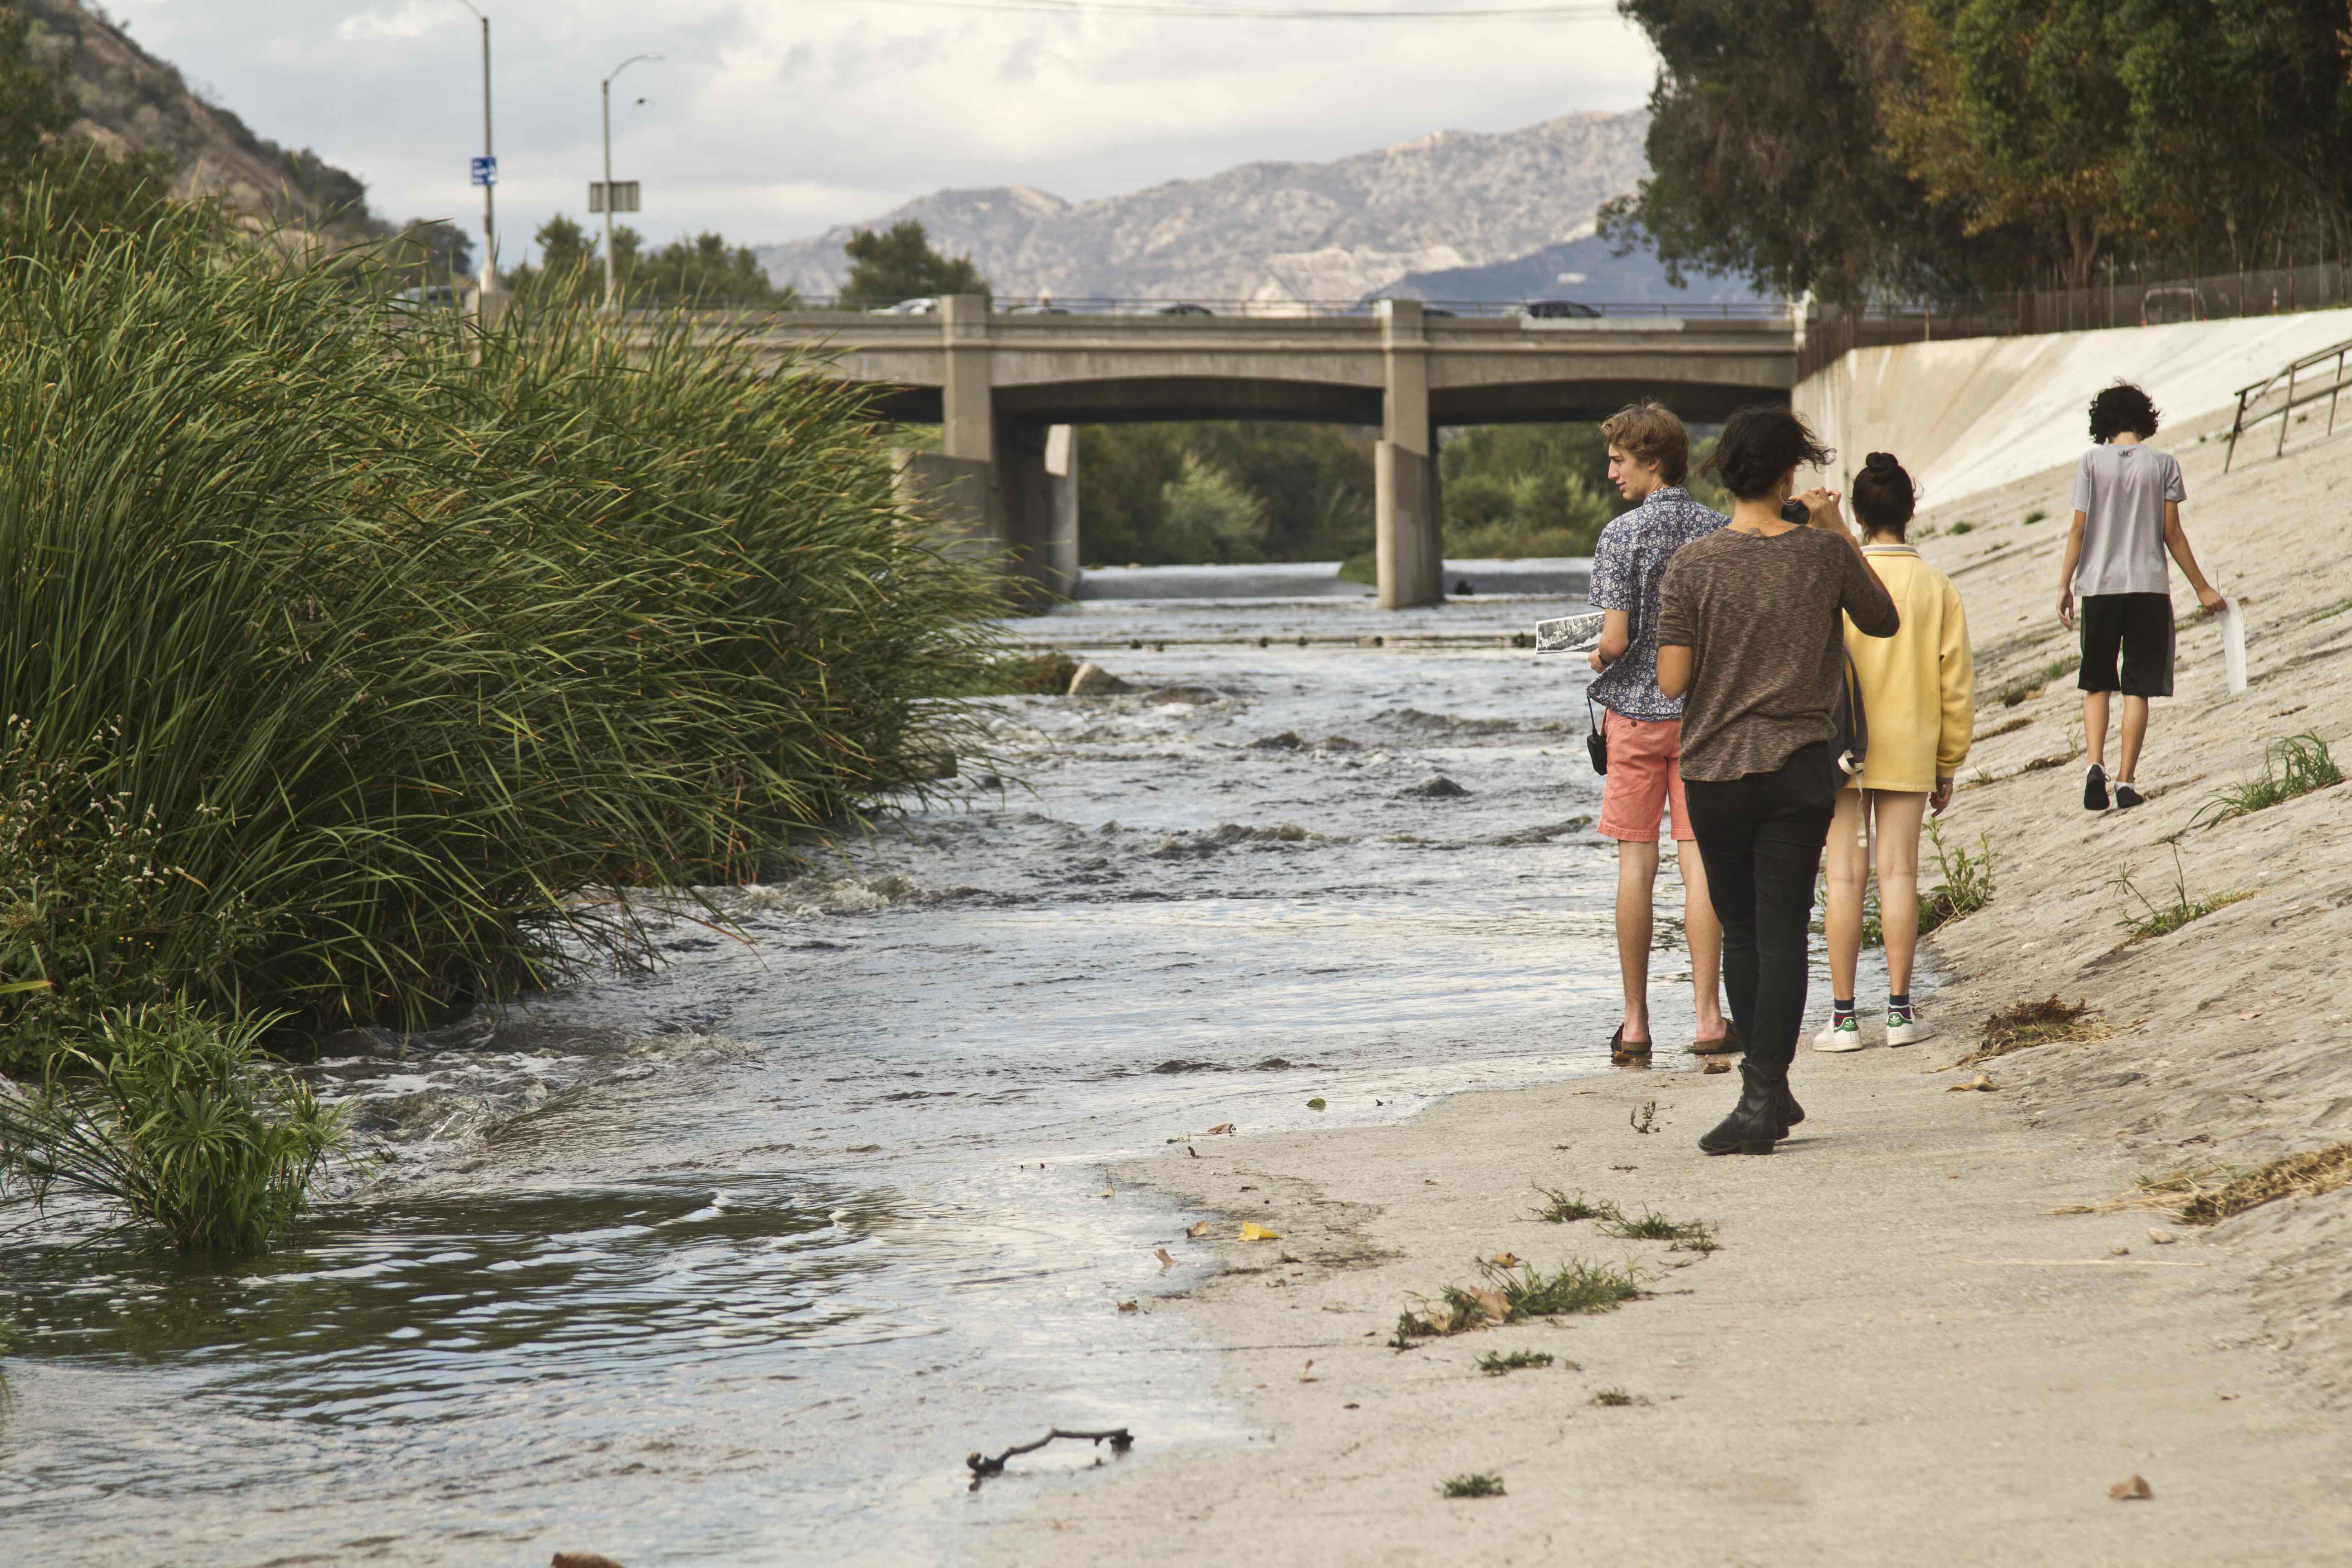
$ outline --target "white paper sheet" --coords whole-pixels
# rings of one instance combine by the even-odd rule
[[[2233,696],[2241,696],[2246,691],[2248,684],[2247,658],[2242,614],[2234,600],[2226,600],[2219,615],[2228,690]]]

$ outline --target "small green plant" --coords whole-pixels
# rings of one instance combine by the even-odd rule
[[[1597,1391],[1591,1401],[1592,1405],[1601,1407],[1619,1407],[1629,1406],[1635,1403],[1633,1396],[1622,1388],[1611,1387]]]
[[[100,1037],[66,1044],[51,1060],[48,1080],[33,1091],[0,1097],[0,1196],[17,1195],[40,1206],[59,1187],[108,1200],[123,1215],[123,1225],[152,1224],[186,1253],[236,1256],[264,1251],[298,1215],[342,1134],[338,1113],[320,1105],[305,1084],[262,1068],[257,1040],[276,1020],[259,1016],[221,1023],[178,1004],[122,1010],[101,1018]]]
[[[1620,1214],[1615,1205],[1604,1200],[1598,1202],[1586,1199],[1580,1192],[1572,1197],[1563,1191],[1538,1186],[1536,1190],[1547,1200],[1544,1206],[1536,1211],[1536,1217],[1550,1223],[1570,1223],[1594,1218],[1614,1218]]]
[[[1647,1209],[1639,1216],[1612,1215],[1601,1226],[1604,1234],[1622,1239],[1656,1240],[1673,1242],[1674,1249],[1709,1253],[1720,1247],[1708,1225],[1702,1221],[1677,1222],[1653,1209]]]
[[[16,1352],[26,1337],[21,1324],[12,1318],[0,1314],[0,1359]]]
[[[2252,896],[2250,891],[2239,890],[2192,900],[2188,896],[2178,845],[2172,847],[2176,870],[2176,896],[2170,903],[2159,905],[2138,889],[2128,872],[2119,873],[2110,885],[2119,890],[2126,900],[2125,911],[2117,923],[2129,933],[2126,946],[2164,936],[2198,919]],[[2141,907],[2136,913],[2130,906],[2135,900]]]
[[[1987,836],[1980,833],[1979,851],[1972,855],[1963,847],[1948,846],[1941,837],[1939,826],[1931,820],[1927,829],[1942,879],[1935,889],[1920,895],[1919,934],[1924,936],[1958,919],[1979,910],[1989,903],[1995,890],[1994,862]]]
[[[2273,742],[2265,750],[2263,771],[2258,778],[2218,792],[2192,819],[2192,826],[2211,826],[2344,782],[2344,774],[2333,759],[2326,741],[2314,731]]]
[[[2046,509],[2036,508],[2029,510],[2024,516],[2022,521],[2029,526],[2046,521],[2050,515]]]
[[[1504,1354],[1491,1352],[1478,1355],[1475,1363],[1478,1370],[1488,1375],[1500,1376],[1517,1370],[1538,1369],[1553,1365],[1555,1358],[1550,1353],[1521,1350]]]
[[[1450,1335],[1536,1318],[1608,1311],[1643,1294],[1640,1279],[1632,1268],[1570,1262],[1546,1275],[1528,1263],[1509,1267],[1480,1259],[1481,1284],[1471,1288],[1453,1283],[1443,1288],[1435,1299],[1415,1298],[1417,1307],[1402,1311],[1392,1346],[1403,1350],[1418,1338]]]
[[[1507,1495],[1502,1479],[1499,1475],[1481,1472],[1458,1475],[1444,1480],[1440,1487],[1441,1495],[1449,1499],[1477,1499]]]
[[[1965,520],[1954,522],[1949,531],[1955,536],[1967,534],[1972,532],[1975,526],[1973,522]]]

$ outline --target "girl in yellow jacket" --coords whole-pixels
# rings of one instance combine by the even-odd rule
[[[1956,589],[1905,541],[1916,504],[1912,479],[1890,454],[1872,452],[1852,487],[1852,505],[1864,530],[1864,552],[1899,607],[1901,627],[1892,638],[1864,637],[1848,623],[1844,637],[1858,676],[1868,741],[1863,773],[1840,793],[1828,837],[1825,935],[1833,984],[1833,1017],[1813,1040],[1817,1051],[1851,1051],[1863,1046],[1854,999],[1866,875],[1862,830],[1865,812],[1874,830],[1882,928],[1889,983],[1885,1043],[1898,1047],[1928,1038],[1934,1032],[1908,994],[1917,936],[1918,842],[1927,812],[1941,814],[1950,800],[1955,774],[1969,751],[1973,724],[1973,667],[1962,604]]]

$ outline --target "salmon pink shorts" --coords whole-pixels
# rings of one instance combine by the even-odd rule
[[[1636,721],[1605,710],[1602,716],[1609,761],[1597,832],[1618,841],[1658,842],[1662,813],[1670,805],[1672,838],[1678,843],[1694,841],[1679,766],[1681,721]]]

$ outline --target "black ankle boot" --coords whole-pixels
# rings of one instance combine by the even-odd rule
[[[1780,1129],[1780,1135],[1785,1137],[1789,1129],[1804,1121],[1806,1113],[1789,1088],[1787,1073],[1783,1071],[1777,1076],[1774,1087],[1775,1121]]]
[[[1771,1154],[1776,1137],[1786,1135],[1784,1128],[1777,1124],[1774,1085],[1783,1075],[1777,1075],[1750,1062],[1743,1062],[1739,1069],[1743,1082],[1741,1098],[1729,1115],[1698,1142],[1703,1152],[1711,1155],[1730,1153]]]

